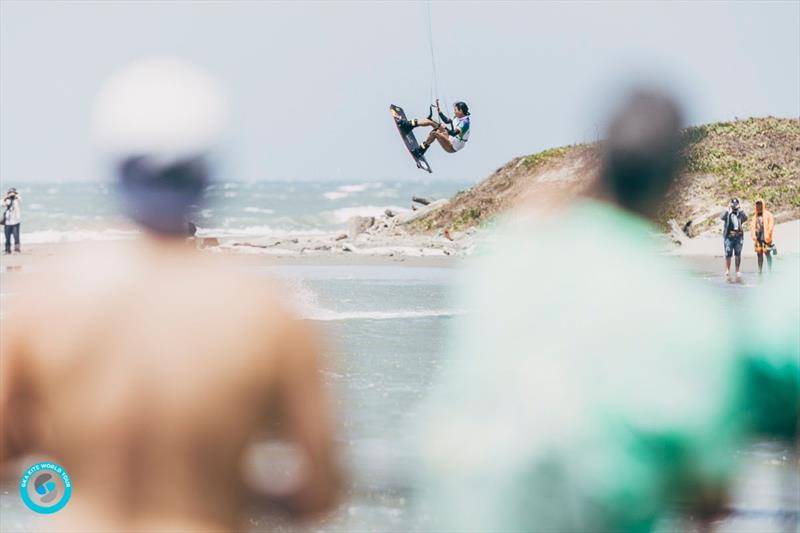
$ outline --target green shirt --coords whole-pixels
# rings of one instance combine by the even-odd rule
[[[454,321],[448,355],[436,386],[423,411],[420,484],[423,495],[423,511],[432,526],[449,530],[516,531],[649,530],[670,508],[675,496],[691,498],[693,489],[714,491],[726,483],[734,468],[733,450],[740,434],[730,409],[736,395],[735,339],[728,331],[720,299],[671,259],[654,249],[653,228],[641,219],[604,204],[586,201],[559,213],[509,219],[499,224],[485,253],[473,258],[467,269],[460,304],[467,312]]]

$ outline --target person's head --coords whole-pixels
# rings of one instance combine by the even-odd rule
[[[730,200],[730,204],[729,205],[731,209],[734,213],[738,211],[740,207],[740,203],[739,199],[734,197]]]
[[[456,117],[461,118],[470,114],[468,106],[465,102],[459,101],[454,104],[454,113]]]
[[[203,71],[179,59],[170,57],[156,57],[132,63],[115,74],[101,89],[95,103],[93,119],[94,136],[115,177],[122,195],[122,203],[128,215],[141,226],[155,234],[171,237],[184,237],[186,232],[186,218],[202,201],[205,188],[211,177],[208,158],[219,142],[226,116],[226,104],[217,82]]]
[[[7,194],[8,197],[15,197],[17,196],[17,192],[16,188],[12,188],[14,187],[8,189]]]
[[[755,202],[755,207],[757,215],[758,214],[762,214],[764,206],[764,201],[760,199]]]
[[[601,196],[624,208],[651,219],[662,203],[680,168],[680,157],[682,114],[676,103],[669,97],[657,91],[640,89],[631,92],[621,107],[611,118],[604,147],[604,156],[598,184]]]

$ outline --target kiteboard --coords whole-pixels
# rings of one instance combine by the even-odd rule
[[[422,169],[432,174],[432,170],[423,155],[418,157],[414,155],[415,150],[419,147],[419,145],[413,133],[413,130],[406,130],[401,129],[399,121],[403,120],[407,120],[404,110],[398,106],[390,105],[390,111],[400,134],[406,147],[414,160],[418,168]]]

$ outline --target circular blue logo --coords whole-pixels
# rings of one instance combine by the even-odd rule
[[[27,469],[20,479],[20,494],[23,501],[31,510],[44,514],[49,514],[57,512],[67,504],[71,496],[72,486],[68,473],[59,465],[47,462],[41,462],[33,465]]]

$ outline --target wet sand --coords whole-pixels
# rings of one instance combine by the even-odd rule
[[[325,323],[334,345],[330,358],[340,366],[326,377],[326,383],[339,393],[342,431],[341,444],[352,482],[340,507],[323,520],[306,528],[285,521],[256,506],[248,507],[242,519],[242,529],[253,531],[356,531],[424,531],[414,513],[411,448],[402,430],[413,420],[419,400],[426,395],[443,353],[447,317],[381,320],[341,319]],[[758,442],[739,451],[745,465],[734,486],[731,515],[721,518],[711,526],[714,531],[792,531],[796,529],[800,499],[800,464],[791,446],[777,442]],[[448,256],[365,255],[343,252],[282,255],[241,253],[229,249],[207,253],[231,253],[252,266],[291,271],[330,270],[351,272],[356,279],[347,281],[345,286],[328,287],[328,299],[335,300],[344,294],[372,300],[385,300],[377,291],[387,283],[366,283],[358,279],[365,270],[412,271],[427,267],[452,271],[463,258]],[[4,294],[10,282],[28,272],[49,269],[77,247],[95,247],[108,250],[125,243],[91,242],[32,245],[22,253],[0,258]],[[3,480],[0,511],[3,530],[36,530],[18,496],[15,478]],[[676,254],[675,260],[693,274],[722,278],[724,267],[720,238],[707,241],[715,248],[706,254]],[[429,296],[428,308],[445,308],[446,286],[428,281],[409,297],[415,301]],[[744,256],[743,271],[748,279],[755,277],[756,265],[754,256]],[[744,294],[748,288],[714,282],[725,294]],[[672,530],[701,531],[701,526],[688,520]],[[408,292],[407,280],[402,280],[396,291]]]

